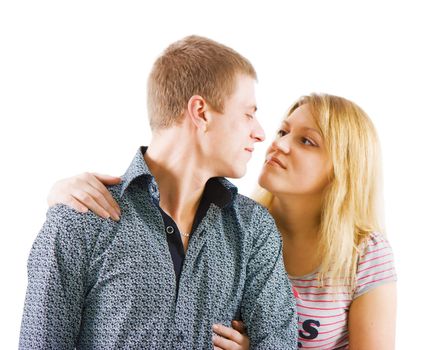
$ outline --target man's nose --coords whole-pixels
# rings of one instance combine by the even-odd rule
[[[261,125],[257,119],[255,119],[255,125],[252,131],[251,137],[255,139],[255,142],[261,142],[265,140],[265,133]]]

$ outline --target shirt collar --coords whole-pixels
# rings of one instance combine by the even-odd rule
[[[122,185],[120,195],[121,197],[133,181],[134,182],[137,178],[146,177],[150,180],[153,180],[153,176],[150,171],[144,159],[144,154],[148,147],[146,146],[141,146],[138,150],[125,174],[122,177]]]
[[[211,202],[222,208],[226,207],[232,203],[236,196],[237,192],[237,187],[225,178],[221,177],[215,177],[209,179],[206,184],[203,195]],[[154,185],[158,188],[156,184],[155,179],[147,165],[145,160],[144,155],[148,147],[146,146],[141,146],[138,150],[128,169],[122,177],[122,182],[120,196],[122,196],[127,189],[135,180],[146,177],[148,179],[148,183]]]

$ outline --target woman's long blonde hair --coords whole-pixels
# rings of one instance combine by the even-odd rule
[[[384,231],[379,219],[381,173],[380,160],[380,151],[378,139],[375,129],[371,121],[364,111],[354,103],[344,98],[325,94],[313,94],[299,98],[290,108],[286,114],[286,118],[302,105],[307,104],[319,128],[333,164],[333,170],[332,179],[326,190],[322,208],[318,252],[321,262],[318,274],[320,286],[327,285],[347,285],[354,289],[358,258],[361,253],[361,245],[365,238],[372,232]],[[254,195],[255,199],[268,208],[272,201],[273,195],[264,189],[259,189]]]

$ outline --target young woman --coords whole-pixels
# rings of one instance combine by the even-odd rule
[[[379,201],[380,165],[379,144],[373,124],[365,113],[353,102],[332,95],[314,94],[302,97],[289,109],[274,141],[267,151],[265,163],[259,178],[260,187],[254,198],[268,208],[275,221],[282,236],[284,261],[296,299],[299,320],[298,349],[394,349],[396,307],[396,277],[391,248],[379,225]],[[84,212],[88,208],[105,217],[119,215],[119,209],[100,181],[112,184],[119,180],[111,177],[87,174],[60,181],[54,187],[49,197],[49,205],[62,202]],[[220,336],[213,339],[215,349],[248,349],[249,342],[241,322],[233,322],[233,328],[215,324],[214,332]]]

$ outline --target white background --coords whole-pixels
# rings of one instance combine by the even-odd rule
[[[1,188],[0,197],[1,233],[0,237],[1,299],[0,348],[5,349],[16,348],[26,287],[26,263],[30,247],[45,218],[47,193],[54,180],[85,171],[95,171],[119,175],[124,172],[139,145],[148,144],[150,136],[145,107],[145,82],[153,61],[168,44],[189,34],[200,34],[229,45],[250,59],[258,71],[258,114],[270,140],[285,110],[298,96],[315,91],[340,95],[355,101],[368,112],[378,129],[383,148],[387,234],[394,248],[399,281],[397,349],[438,349],[442,347],[446,326],[447,302],[445,297],[446,225],[446,107],[447,57],[446,52],[447,14],[440,4],[428,1],[405,2],[275,1],[263,2],[233,1],[157,1],[41,1],[1,1],[0,8],[0,115]],[[255,184],[267,143],[257,148],[246,178],[237,182],[242,193],[249,194]]]

